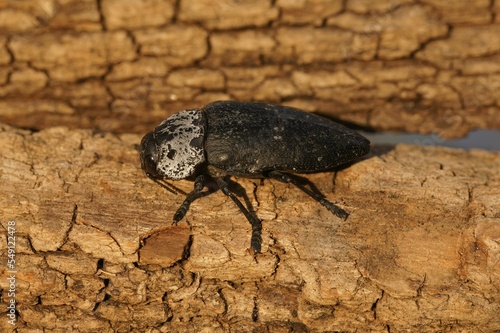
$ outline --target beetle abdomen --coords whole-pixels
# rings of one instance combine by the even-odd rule
[[[328,119],[292,108],[262,103],[249,103],[224,101],[209,104],[203,108],[207,117],[207,128],[205,140],[205,148],[208,164],[225,171],[226,173],[244,176],[259,176],[268,171],[314,172],[329,169],[364,155],[369,152],[370,142],[358,133]]]

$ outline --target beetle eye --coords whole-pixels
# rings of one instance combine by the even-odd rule
[[[141,166],[143,170],[147,175],[149,177],[153,179],[158,179],[162,178],[162,177],[157,170],[157,155],[156,151],[157,151],[155,140],[153,132],[150,132],[146,135],[145,135],[141,142],[141,151],[140,155],[141,161]]]
[[[148,154],[142,158],[142,168],[147,175],[151,178],[156,179],[162,178],[160,174],[158,172],[156,166],[156,162],[152,155]]]

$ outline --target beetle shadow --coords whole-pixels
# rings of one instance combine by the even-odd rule
[[[357,124],[343,119],[329,113],[324,112],[320,111],[311,112],[322,117],[328,119],[344,126],[350,129],[357,131],[364,131],[370,133],[378,132],[372,127],[367,125]]]
[[[396,145],[394,144],[372,144],[372,146],[369,154],[366,155],[364,159],[367,159],[388,154],[390,152],[395,149]]]
[[[244,202],[247,209],[252,216],[258,220],[256,221],[260,221],[250,200],[244,187],[237,182],[228,177],[228,178],[225,179],[228,184],[228,185],[233,193],[240,198],[242,198]]]

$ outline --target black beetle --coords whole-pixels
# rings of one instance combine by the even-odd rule
[[[323,171],[345,163],[367,154],[370,149],[370,142],[358,133],[326,118],[289,107],[268,104],[231,101],[217,101],[209,104],[202,108],[180,111],[159,124],[154,130],[142,137],[140,154],[142,167],[148,177],[171,192],[176,193],[172,185],[159,182],[166,179],[176,180],[185,179],[194,180],[194,187],[174,215],[173,222],[177,223],[184,217],[192,201],[199,197],[208,179],[213,179],[221,190],[234,201],[252,225],[251,247],[255,253],[260,252],[261,240],[261,221],[250,213],[232,192],[227,183],[227,177],[232,175],[249,178],[272,178],[283,182],[292,184],[313,198],[340,218],[346,219],[348,215],[345,211],[328,200],[322,195],[306,187],[288,173],[307,173]]]

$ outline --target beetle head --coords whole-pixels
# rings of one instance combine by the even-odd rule
[[[143,170],[149,178],[156,179],[160,179],[164,178],[162,177],[157,170],[158,154],[158,149],[155,140],[153,132],[148,132],[143,138],[141,142],[141,149],[140,154],[141,162],[141,166]]]
[[[204,143],[205,127],[205,117],[202,110],[185,110],[177,113],[168,118],[155,128],[155,129],[144,136],[141,142],[141,150],[140,154],[142,167],[147,176],[156,181],[163,179],[180,180],[194,175],[198,166],[205,161]]]

